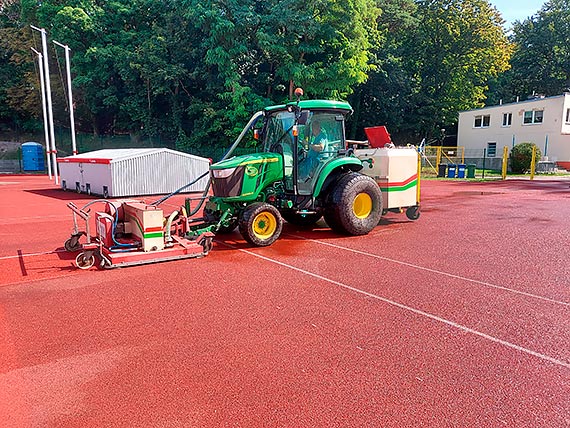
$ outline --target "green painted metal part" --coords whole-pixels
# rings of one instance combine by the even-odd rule
[[[280,160],[280,156],[277,154],[264,152],[266,153],[255,153],[248,155],[239,156],[230,158],[216,163],[210,166],[210,170],[219,170],[255,164],[276,162]]]
[[[350,104],[346,102],[341,101],[323,100],[304,100],[299,102],[298,106],[303,110],[311,110],[334,109],[344,110],[347,112],[352,112],[352,108]],[[295,106],[298,104],[295,102],[291,102],[291,103],[266,107],[263,112],[270,113],[281,110],[285,110],[289,107]]]
[[[191,228],[186,235],[187,238],[195,238],[205,233],[209,232],[216,233],[222,226],[229,227],[230,220],[233,216],[235,212],[235,207],[224,202],[221,198],[211,197],[206,204],[205,208],[214,211],[218,211],[222,212],[220,218],[217,223],[211,224],[203,223]]]
[[[258,199],[262,191],[275,182],[283,179],[283,157],[274,153],[256,153],[249,155],[236,157],[214,164],[210,167],[211,171],[243,167],[244,169],[241,191],[240,195],[222,198],[227,202],[250,202]],[[214,182],[217,179],[213,177]]]
[[[349,169],[353,171],[358,171],[362,169],[362,164],[359,158],[354,157],[350,157],[341,157],[333,160],[326,164],[320,173],[319,177],[316,184],[314,191],[314,197],[318,197],[320,194],[325,181],[335,170],[342,168]]]

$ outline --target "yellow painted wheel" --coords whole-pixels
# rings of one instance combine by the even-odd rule
[[[359,193],[354,200],[353,205],[353,212],[356,217],[360,219],[367,218],[371,213],[373,209],[373,205],[371,196],[366,193]]]
[[[253,223],[253,233],[260,239],[265,240],[271,237],[275,232],[277,228],[277,221],[275,217],[272,213],[266,211],[260,213],[254,218]]]
[[[345,234],[354,235],[365,235],[378,225],[382,214],[382,194],[380,188],[373,178],[359,173],[352,172],[341,176],[328,195],[327,204],[324,211],[324,217],[327,224],[333,231]]]
[[[283,224],[283,220],[277,208],[269,204],[262,202],[255,202],[248,206],[240,215],[238,225],[240,232],[247,242],[257,246],[266,246],[271,245],[274,241],[278,239],[281,233]]]

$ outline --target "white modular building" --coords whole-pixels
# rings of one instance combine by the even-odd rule
[[[516,144],[527,142],[535,143],[540,149],[543,155],[563,168],[570,169],[570,92],[558,96],[548,97],[537,97],[523,101],[461,112],[459,113],[458,136],[458,146],[464,146],[466,151],[476,149],[482,151],[486,149],[487,157],[501,157],[505,146],[510,149]]]
[[[209,170],[210,160],[193,155],[164,148],[148,148],[146,149],[105,149],[76,155],[58,159],[60,172],[61,186],[64,190],[69,190],[106,197],[118,197],[166,194],[173,192],[190,183]],[[207,175],[185,190],[185,192],[199,192],[205,189],[208,179]]]

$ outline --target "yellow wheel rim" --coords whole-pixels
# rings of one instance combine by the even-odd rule
[[[356,217],[362,219],[368,217],[372,211],[373,206],[372,199],[367,193],[359,193],[356,197],[353,203],[353,212]]]
[[[253,231],[257,238],[264,240],[271,238],[275,232],[277,228],[277,221],[275,217],[272,213],[268,212],[262,212],[255,217],[253,223]]]

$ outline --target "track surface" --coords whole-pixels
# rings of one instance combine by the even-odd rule
[[[388,214],[374,231],[363,237],[339,237],[323,226],[306,232],[285,225],[283,237],[269,248],[249,248],[237,233],[218,238],[213,251],[205,258],[105,271],[79,271],[71,265],[74,257],[61,249],[72,228],[68,199],[82,205],[90,200],[57,190],[45,177],[1,176],[0,185],[0,427],[445,427],[453,426],[570,427],[570,199],[569,181],[475,183],[424,181],[422,215],[417,222],[409,222],[404,215]]]

